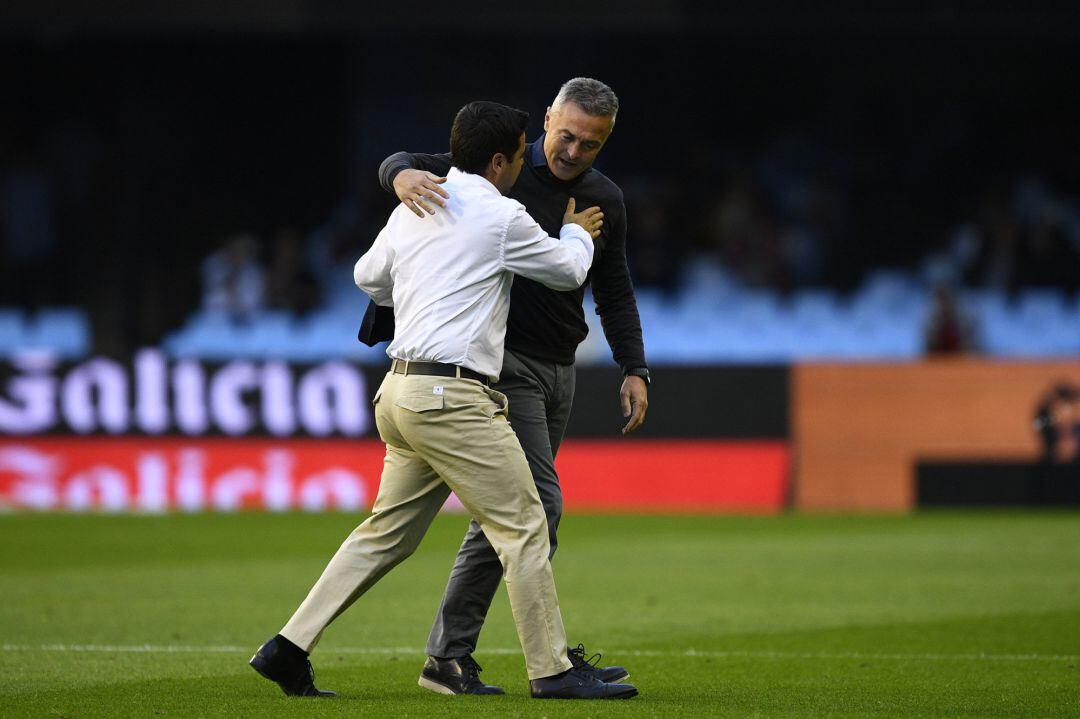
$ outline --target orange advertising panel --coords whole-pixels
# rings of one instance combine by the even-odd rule
[[[378,440],[294,440],[202,438],[98,438],[54,437],[0,441],[0,509],[127,512],[268,510],[273,511],[368,510],[377,494],[385,447]],[[607,441],[567,440],[558,457],[567,510],[702,511],[778,512],[787,493],[788,450],[785,442],[667,441]]]
[[[916,364],[877,364],[855,365],[811,364],[791,368],[794,505],[803,509],[906,511],[915,505],[915,469],[917,461],[1034,461],[1039,445],[1032,423],[1035,406],[1051,386],[1060,381],[1080,383],[1080,361],[1030,364],[972,359],[930,361]]]

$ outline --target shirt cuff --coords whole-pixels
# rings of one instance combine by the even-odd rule
[[[574,223],[570,223],[562,226],[560,230],[560,239],[565,239],[568,237],[576,237],[582,240],[587,240],[591,241],[591,235],[581,225]]]

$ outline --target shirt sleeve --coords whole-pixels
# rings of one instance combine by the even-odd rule
[[[413,153],[402,151],[393,154],[385,159],[381,164],[379,170],[379,180],[382,187],[386,192],[394,193],[393,182],[397,175],[404,169],[420,169],[443,177],[447,175],[452,165],[452,156],[448,153],[433,154]]]
[[[369,250],[355,263],[353,275],[355,284],[369,296],[376,305],[393,308],[393,299],[392,292],[393,286],[391,272],[392,256],[389,241],[391,223],[388,223],[379,234]]]
[[[620,193],[617,206],[618,211],[613,219],[609,242],[592,273],[592,288],[598,314],[615,361],[625,372],[631,369],[647,367],[642,336],[641,323],[626,258],[626,211],[624,202]]]
[[[526,211],[523,205],[517,204],[508,223],[503,250],[503,267],[513,273],[536,281],[552,289],[566,291],[578,288],[585,280],[593,259],[594,247],[591,236],[584,228],[576,224],[567,224],[561,228],[560,239],[551,238]]]

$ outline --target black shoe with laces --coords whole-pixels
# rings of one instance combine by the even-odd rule
[[[267,641],[250,660],[249,664],[263,677],[277,683],[287,696],[318,697],[336,697],[336,692],[318,689],[314,684],[314,673],[307,653],[279,634]]]
[[[596,676],[595,672],[575,667],[565,672],[553,676],[530,681],[531,697],[541,699],[628,699],[638,694],[637,688],[629,684],[617,684],[601,682]]]
[[[567,654],[575,669],[593,673],[600,682],[611,683],[620,683],[626,681],[631,674],[622,666],[614,666],[602,667],[598,665],[602,656],[599,652],[587,658],[585,657],[586,651],[583,645],[579,643],[576,648],[568,649]]]
[[[505,693],[500,687],[485,684],[478,678],[482,668],[469,654],[462,657],[450,658],[442,658],[428,656],[418,681],[420,686],[437,693],[451,695],[463,694],[482,695],[500,695]]]

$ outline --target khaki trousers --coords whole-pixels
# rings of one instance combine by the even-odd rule
[[[494,548],[503,567],[508,596],[530,679],[550,676],[569,669],[565,633],[549,560],[549,542],[546,518],[523,451],[506,418],[507,397],[473,380],[388,373],[375,397],[376,424],[387,449],[379,492],[370,517],[352,532],[338,550],[302,604],[280,633],[303,650],[312,651],[327,626],[392,568],[413,553],[452,489],[475,519]]]
[[[558,544],[557,533],[562,514],[562,494],[554,463],[572,407],[576,378],[575,367],[542,360],[506,349],[497,389],[509,398],[508,418],[530,466],[533,480],[546,513],[550,551],[553,557]],[[497,555],[477,522],[472,521],[453,566],[440,608],[428,638],[427,653],[434,656],[460,656],[475,652],[487,613],[500,584],[502,568]]]

